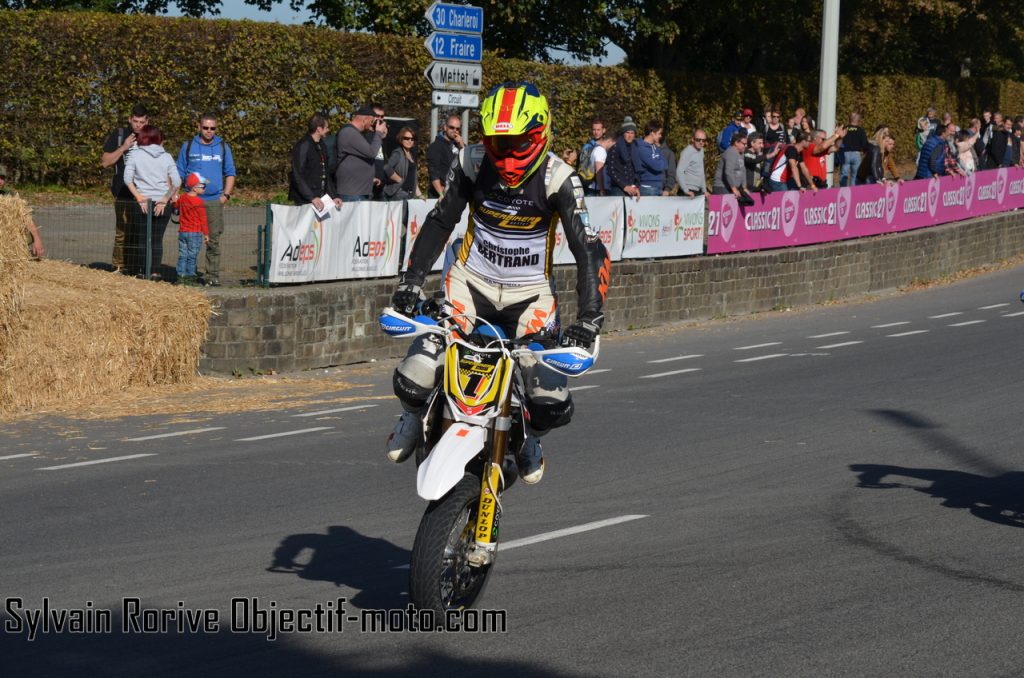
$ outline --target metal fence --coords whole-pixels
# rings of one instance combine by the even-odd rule
[[[49,258],[63,260],[99,269],[114,270],[115,223],[115,206],[112,202],[106,205],[57,206],[33,206],[33,214]],[[263,227],[267,223],[266,206],[234,206],[229,203],[224,209],[224,231],[220,239],[220,281],[226,285],[251,285],[257,281]],[[178,257],[178,223],[168,222],[161,238],[154,238],[160,228],[152,228],[152,220],[147,220],[147,227],[130,231],[125,253],[125,273],[140,274],[155,273],[164,280],[176,281],[175,267]],[[201,277],[205,273],[207,248],[203,246],[196,264]],[[155,256],[147,258],[147,250]]]

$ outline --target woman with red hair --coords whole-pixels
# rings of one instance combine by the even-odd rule
[[[174,159],[162,146],[164,139],[160,129],[151,125],[145,125],[138,135],[138,148],[129,153],[125,164],[124,179],[126,186],[136,200],[134,211],[133,226],[128,235],[126,246],[126,268],[130,274],[146,273],[146,239],[148,212],[152,209],[151,221],[152,227],[149,267],[152,279],[161,279],[156,270],[162,262],[162,244],[164,233],[171,214],[168,204],[182,183]]]

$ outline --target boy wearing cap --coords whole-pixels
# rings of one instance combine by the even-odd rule
[[[732,121],[720,132],[717,141],[720,152],[724,153],[731,145],[731,140],[735,132],[740,131],[747,133],[747,127],[743,124],[744,118],[744,109],[738,109],[734,112]]]
[[[614,145],[608,152],[607,162],[605,166],[607,195],[614,196],[630,196],[636,198],[640,197],[640,191],[637,170],[639,163],[638,150],[636,146],[637,127],[630,116],[626,116],[619,130],[619,135]]]
[[[178,284],[189,286],[198,286],[197,260],[201,245],[209,242],[209,229],[205,202],[201,197],[205,192],[208,180],[197,172],[189,174],[185,182],[186,192],[177,199],[180,216],[179,237],[179,255],[177,265]]]

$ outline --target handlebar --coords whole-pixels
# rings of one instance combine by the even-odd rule
[[[499,341],[502,349],[514,356],[519,354],[530,353],[542,364],[553,370],[569,376],[579,376],[591,369],[596,362],[599,353],[600,337],[596,337],[592,351],[576,346],[559,346],[557,337],[549,332],[544,331],[509,340],[504,337],[500,330],[482,318],[473,315],[442,312],[440,318],[434,318],[421,312],[411,317],[405,315],[390,307],[386,307],[382,312],[379,321],[382,330],[391,337],[412,337],[424,334],[438,334],[447,338],[456,333],[464,339],[469,339],[455,321],[459,317],[482,323],[494,333],[491,343]],[[446,321],[453,321],[451,328],[441,325]],[[417,310],[423,311],[422,302]]]

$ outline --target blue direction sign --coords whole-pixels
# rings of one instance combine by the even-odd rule
[[[479,7],[438,2],[434,2],[427,9],[425,15],[434,30],[448,32],[481,35],[483,30],[483,9]]]
[[[478,35],[465,35],[441,33],[436,32],[428,36],[424,43],[432,58],[438,60],[465,62],[482,62],[482,37]]]

